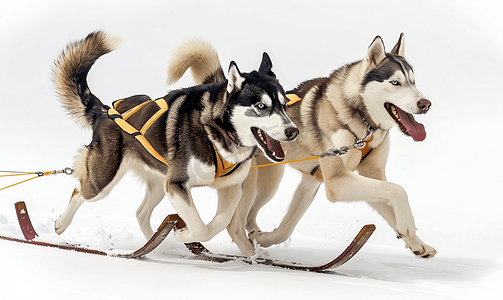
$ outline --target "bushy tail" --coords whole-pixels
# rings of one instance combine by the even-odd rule
[[[167,83],[172,84],[179,80],[190,67],[195,83],[198,84],[203,84],[219,82],[226,82],[225,74],[222,69],[218,55],[212,45],[205,41],[200,39],[192,39],[183,43],[173,51],[169,64]]]
[[[62,103],[64,108],[68,111],[69,115],[75,119],[77,123],[83,127],[92,127],[97,113],[103,111],[104,107],[100,100],[91,93],[86,80],[88,72],[97,59],[103,55],[115,50],[120,45],[121,39],[101,31],[94,31],[82,40],[70,43],[57,59],[53,68],[53,81],[55,85],[57,93]]]

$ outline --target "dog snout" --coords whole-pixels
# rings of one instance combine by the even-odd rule
[[[417,102],[418,107],[425,113],[428,112],[431,106],[431,102],[429,100],[425,99],[422,99]]]
[[[299,133],[299,131],[297,127],[290,127],[285,130],[285,134],[288,139],[289,140],[291,141],[296,139]]]

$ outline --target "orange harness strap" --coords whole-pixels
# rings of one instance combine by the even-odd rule
[[[300,101],[301,100],[303,99],[298,96],[299,95],[293,94],[286,94],[286,99],[287,97],[288,101],[287,105],[289,106],[294,104]]]
[[[228,175],[238,168],[240,165],[240,163],[230,163],[225,160],[220,154],[217,150],[213,143],[213,149],[214,149],[216,164],[216,171],[215,178],[222,177]]]
[[[170,166],[167,162],[153,147],[150,143],[144,136],[146,132],[155,121],[163,114],[168,110],[168,106],[164,99],[165,98],[161,98],[157,100],[146,101],[129,110],[121,115],[116,109],[118,105],[122,101],[118,101],[114,103],[114,108],[108,110],[108,114],[109,118],[113,120],[122,130],[136,138],[145,149],[155,158],[167,166]],[[140,131],[139,131],[127,122],[126,120],[143,107],[153,101],[159,106],[159,110],[147,121]]]

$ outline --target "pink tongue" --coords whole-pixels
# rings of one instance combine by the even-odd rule
[[[401,121],[403,125],[407,130],[411,136],[415,141],[422,141],[424,140],[426,136],[426,132],[423,124],[416,122],[414,118],[411,114],[405,112],[397,107],[396,106]]]
[[[268,136],[264,131],[263,133],[266,138],[266,141],[268,149],[272,152],[276,154],[274,155],[278,158],[284,158],[285,156],[282,148],[281,145],[278,141],[274,140]]]
[[[266,139],[266,143],[268,148],[271,152],[274,152],[274,150],[272,142],[270,138],[265,134]]]

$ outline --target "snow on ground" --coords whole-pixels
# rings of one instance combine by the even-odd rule
[[[430,114],[416,118],[426,126],[428,138],[418,144],[393,129],[387,179],[402,185],[408,192],[420,237],[439,251],[438,257],[423,261],[410,254],[380,217],[361,203],[328,203],[322,189],[288,243],[265,250],[271,258],[313,263],[326,262],[339,253],[351,240],[362,225],[373,222],[378,228],[368,243],[354,259],[337,270],[339,275],[316,274],[234,263],[218,264],[180,259],[177,255],[188,254],[171,236],[147,258],[139,260],[123,260],[0,241],[0,299],[146,299],[155,297],[201,299],[297,299],[323,296],[340,299],[501,299],[503,274],[501,201],[502,163],[498,112],[502,110],[501,74],[503,49],[501,7],[494,1],[423,1],[414,3],[399,1],[137,1],[48,1],[2,0],[0,5],[0,170],[50,170],[71,166],[75,151],[90,140],[90,133],[73,125],[58,104],[49,78],[52,62],[68,41],[82,38],[91,31],[101,29],[123,36],[126,42],[120,49],[102,58],[92,70],[89,79],[92,91],[106,103],[137,93],[146,93],[154,97],[166,94],[165,73],[170,51],[184,39],[201,36],[215,45],[224,66],[234,59],[244,72],[257,68],[263,51],[268,51],[283,86],[288,89],[307,79],[327,75],[342,64],[362,58],[367,47],[376,35],[381,35],[389,51],[401,32],[405,32],[407,57],[414,67],[419,88],[433,103]],[[84,204],[69,229],[60,237],[54,233],[53,222],[65,208],[76,181],[66,174],[38,179],[0,192],[0,235],[21,237],[13,206],[16,201],[25,201],[41,241],[82,243],[98,249],[134,250],[145,242],[133,215],[142,198],[142,188],[134,178],[127,177],[106,200]],[[260,212],[259,225],[270,231],[281,221],[299,177],[289,169],[277,196]],[[215,210],[215,192],[201,187],[193,193],[201,214],[208,222]],[[217,252],[240,253],[223,231],[206,245]],[[154,212],[152,223],[156,227],[166,215],[175,212],[165,200]],[[186,75],[174,88],[191,85],[191,77]],[[0,179],[0,186],[8,185],[11,179]]]

